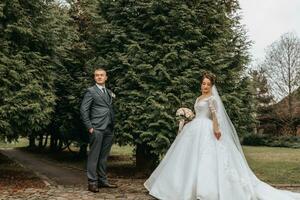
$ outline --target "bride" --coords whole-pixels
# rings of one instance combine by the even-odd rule
[[[235,129],[225,110],[222,102],[214,84],[214,78],[211,74],[206,74],[202,77],[201,84],[202,95],[197,98],[194,106],[195,114],[195,118],[190,122],[186,124],[178,135],[161,162],[149,178],[144,185],[151,195],[162,200],[264,200],[300,200],[300,193],[294,193],[276,189],[258,179],[249,167],[246,160],[243,152]]]

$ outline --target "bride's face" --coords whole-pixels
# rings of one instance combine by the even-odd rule
[[[207,94],[210,93],[212,87],[212,83],[211,82],[208,78],[204,78],[201,85],[201,90],[203,94]]]

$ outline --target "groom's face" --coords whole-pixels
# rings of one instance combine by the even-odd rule
[[[100,85],[104,85],[108,77],[107,76],[106,71],[102,70],[96,70],[94,73],[94,79],[96,83]]]

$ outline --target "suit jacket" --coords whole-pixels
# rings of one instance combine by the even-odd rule
[[[82,101],[80,109],[81,117],[83,122],[87,129],[93,128],[97,130],[104,130],[111,124],[112,128],[114,125],[114,112],[112,103],[113,103],[112,93],[111,90],[107,89],[108,94],[105,94],[95,85],[89,88],[88,88]]]

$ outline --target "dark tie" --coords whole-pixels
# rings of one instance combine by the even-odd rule
[[[106,96],[106,90],[103,86],[102,91]]]
[[[103,86],[102,91],[107,101],[109,100],[109,96],[108,96],[106,88],[105,89]]]

